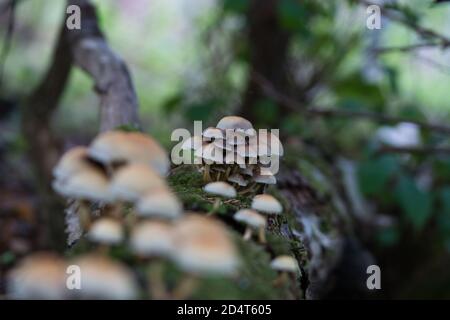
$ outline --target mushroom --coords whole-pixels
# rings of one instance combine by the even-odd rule
[[[172,228],[169,224],[153,221],[146,221],[132,228],[130,239],[130,245],[133,252],[142,258],[147,260],[152,259],[152,263],[148,271],[149,289],[151,290],[150,294],[153,298],[158,299],[167,298],[168,294],[163,279],[163,266],[161,258],[170,258],[173,256],[174,248]]]
[[[88,228],[90,224],[90,211],[89,202],[111,203],[111,194],[109,191],[109,182],[107,177],[104,172],[99,169],[92,166],[81,171],[73,175],[66,179],[57,179],[52,185],[54,190],[59,194],[67,198],[77,200],[79,205],[78,213],[80,218],[80,222],[84,229]]]
[[[178,266],[187,273],[186,278],[181,283],[175,291],[174,298],[181,299],[188,297],[195,288],[196,281],[199,276],[217,275],[226,276],[231,276],[236,272],[239,265],[239,260],[235,246],[231,239],[225,226],[220,222],[214,219],[208,217],[197,215],[189,215],[177,221],[174,227],[173,235],[174,234],[175,251],[174,259]]]
[[[205,192],[211,194],[219,196],[219,197],[216,197],[215,201],[211,210],[208,214],[211,214],[217,211],[219,207],[221,202],[220,197],[231,198],[235,198],[237,194],[235,188],[225,182],[217,181],[219,182],[213,182],[209,183],[203,188]]]
[[[242,186],[244,187],[248,185],[248,182],[244,179],[242,175],[238,174],[234,174],[227,178],[227,180],[230,182],[238,184],[236,185]]]
[[[222,130],[212,127],[210,127],[204,130],[202,135],[204,139],[204,140],[209,141],[219,139],[217,140],[221,140],[224,138]]]
[[[281,255],[272,260],[270,265],[272,269],[277,270],[275,271],[281,272],[280,273],[278,277],[274,282],[275,286],[279,286],[288,282],[289,273],[294,274],[298,273],[299,269],[298,265],[297,260],[290,256],[286,255]]]
[[[105,217],[97,220],[93,222],[88,233],[88,237],[90,241],[105,245],[114,245],[120,243],[124,237],[124,233],[122,225],[116,220],[112,218]]]
[[[281,214],[283,209],[280,203],[277,199],[270,195],[266,194],[260,194],[262,195],[257,195],[253,198],[251,206],[252,209],[262,212],[270,214]]]
[[[77,265],[81,271],[81,290],[76,290],[76,294],[83,299],[97,299],[120,300],[133,299],[137,297],[137,288],[136,281],[131,270],[129,270],[126,266],[107,257],[102,255],[92,254],[79,257],[72,262],[73,265]]]
[[[272,134],[266,130],[260,130],[258,134],[258,156],[271,156],[269,155],[283,156],[284,152],[284,150],[282,144],[276,135]]]
[[[8,274],[6,283],[8,296],[14,299],[64,299],[68,297],[68,291],[66,285],[66,264],[64,260],[51,253],[45,252],[40,252],[27,257],[23,260]]]
[[[203,142],[202,137],[198,136],[193,136],[184,141],[181,147],[182,150],[194,150],[194,151],[201,148],[203,146]]]
[[[159,177],[157,173],[147,166],[140,164],[130,164],[119,169],[113,177],[110,187],[112,196],[117,200],[132,202],[138,201],[141,197],[149,192],[149,191],[164,188],[166,188],[166,184],[164,180]]]
[[[259,167],[259,173],[254,176],[253,179],[255,182],[263,184],[276,184],[277,182],[276,178],[275,177],[269,169],[264,167]]]
[[[145,217],[155,217],[167,219],[174,219],[180,217],[182,213],[182,205],[174,194],[169,190],[165,188],[162,188],[151,191],[140,198],[136,206],[136,211],[138,216]]]
[[[63,180],[68,178],[78,172],[88,169],[92,168],[92,163],[89,162],[87,148],[82,146],[78,146],[71,149],[66,152],[59,160],[57,164],[53,170],[54,177],[58,180]]]
[[[195,156],[197,157],[201,157],[204,161],[205,162],[204,181],[210,181],[212,180],[210,174],[210,165],[214,163],[223,164],[224,160],[223,154],[223,150],[215,146],[214,143],[208,143],[210,144],[206,144],[203,148],[195,150]]]
[[[164,149],[151,137],[141,133],[135,132],[109,131],[98,135],[91,144],[88,150],[89,156],[102,163],[110,166],[116,163],[136,163],[148,165],[154,169],[158,174],[163,175],[167,174],[170,164],[168,157]]]
[[[242,209],[236,212],[234,216],[234,220],[244,223],[246,225],[246,229],[244,234],[243,239],[247,241],[252,237],[253,229],[257,229],[259,233],[258,234],[259,240],[262,244],[266,243],[265,234],[265,230],[267,223],[267,219],[254,210],[248,209]]]
[[[253,127],[250,121],[249,121],[244,118],[237,116],[226,116],[219,121],[216,127],[219,129],[224,130],[233,129],[231,130],[237,129],[243,132],[253,129]]]

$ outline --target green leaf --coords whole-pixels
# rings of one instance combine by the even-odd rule
[[[212,113],[215,108],[215,104],[211,102],[207,102],[203,103],[200,103],[188,105],[185,111],[185,114],[189,121],[193,122],[194,121],[206,121],[211,117]]]
[[[394,156],[390,155],[385,155],[383,156],[360,163],[358,170],[358,178],[360,187],[363,194],[368,195],[376,195],[384,192],[386,185],[388,181],[395,173],[399,171],[399,166],[397,160]]]
[[[399,180],[395,190],[396,198],[405,216],[417,231],[421,230],[429,219],[432,213],[432,197],[430,193],[419,189],[415,182],[410,176],[402,175]]]

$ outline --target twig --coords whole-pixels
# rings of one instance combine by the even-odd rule
[[[450,147],[425,146],[409,147],[403,147],[385,146],[381,146],[377,151],[377,153],[381,154],[386,153],[400,153],[415,154],[426,155],[430,154],[434,155],[439,154],[449,155],[450,153]]]
[[[260,75],[253,74],[255,81],[260,85],[267,96],[276,102],[296,112],[302,112],[308,116],[336,117],[351,118],[362,118],[383,123],[394,124],[404,122],[412,123],[424,129],[450,134],[450,127],[448,126],[437,124],[414,120],[402,117],[390,116],[374,112],[366,111],[359,111],[331,108],[326,108],[314,107],[306,108],[298,103],[293,99],[277,91],[272,85],[272,84]]]
[[[444,35],[440,34],[435,31],[421,26],[395,13],[392,9],[384,7],[370,1],[364,0],[359,0],[360,3],[366,6],[377,5],[380,7],[382,15],[392,20],[402,24],[407,27],[414,31],[422,37],[425,38],[434,38],[441,42],[441,46],[445,48],[450,46],[450,39]]]
[[[433,42],[429,42],[431,43],[422,43],[414,44],[410,45],[400,46],[385,47],[375,48],[373,52],[376,55],[394,53],[398,53],[398,52],[402,53],[416,50],[417,49],[430,48],[437,47],[441,46],[441,43]]]

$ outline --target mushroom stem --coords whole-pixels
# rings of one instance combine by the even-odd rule
[[[186,275],[180,282],[178,286],[175,289],[173,293],[173,298],[177,300],[181,300],[189,298],[192,294],[197,286],[198,282],[198,279],[193,275]]]
[[[247,226],[243,236],[243,240],[246,241],[250,240],[253,233],[252,229],[251,228]]]
[[[120,201],[118,201],[113,207],[111,211],[110,212],[111,216],[115,218],[121,218],[123,212],[125,207],[124,203]]]
[[[265,244],[267,242],[266,239],[265,233],[265,229],[264,227],[260,227],[258,231],[258,235],[259,241],[260,243]]]
[[[149,293],[152,298],[160,300],[168,298],[168,293],[165,285],[163,279],[163,264],[160,260],[155,261],[150,265],[148,273],[148,283]]]
[[[289,277],[288,273],[284,271],[283,270],[273,282],[273,284],[275,287],[279,287],[287,283],[288,283]]]
[[[215,198],[215,200],[211,209],[208,213],[208,215],[212,215],[212,214],[216,213],[220,206],[221,202],[220,198]]]
[[[219,181],[220,180],[221,172],[219,171],[216,178],[216,181]]]
[[[210,166],[207,164],[205,164],[203,176],[203,178],[205,182],[209,182],[211,181],[210,170]]]
[[[225,173],[225,179],[229,179],[228,178],[230,175],[231,171],[231,167],[229,166],[228,166]]]
[[[83,200],[79,202],[79,208],[78,212],[80,223],[81,227],[82,225],[83,230],[87,230],[90,228],[91,222],[90,210],[89,205],[86,201]]]

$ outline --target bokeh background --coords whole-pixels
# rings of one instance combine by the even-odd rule
[[[382,298],[450,298],[450,163],[448,134],[422,128],[414,125],[398,126],[368,117],[310,117],[300,110],[315,106],[350,111],[367,111],[429,123],[449,124],[450,50],[438,37],[420,35],[413,26],[420,25],[450,38],[450,5],[429,0],[383,1],[384,5],[407,24],[383,17],[381,30],[366,29],[367,6],[358,1],[278,0],[273,6],[246,0],[96,0],[96,4],[102,29],[111,47],[122,57],[129,67],[139,100],[142,127],[169,149],[175,143],[170,141],[170,134],[174,128],[191,128],[195,119],[213,125],[221,115],[243,114],[260,127],[280,128],[282,139],[287,149],[286,166],[299,170],[326,200],[342,202],[351,224],[346,231],[374,256],[383,271]],[[27,154],[27,141],[22,134],[21,121],[23,102],[40,81],[50,61],[52,50],[65,14],[65,1],[41,0],[24,0],[17,3],[13,31],[9,38],[7,30],[10,15],[0,12],[0,50],[4,49],[0,62],[3,71],[0,92],[0,266],[2,273],[20,257],[39,248],[40,226],[36,219],[39,198],[33,166]],[[98,98],[92,90],[93,83],[81,70],[74,68],[59,108],[52,121],[53,129],[65,149],[77,144],[87,144],[98,132]],[[252,70],[263,74],[279,92],[298,102],[299,111],[288,110],[278,102],[252,87]],[[344,283],[351,273],[337,270]],[[257,25],[269,15],[272,22]],[[414,44],[427,44],[419,47],[400,49]],[[382,150],[384,145],[396,150]]]

